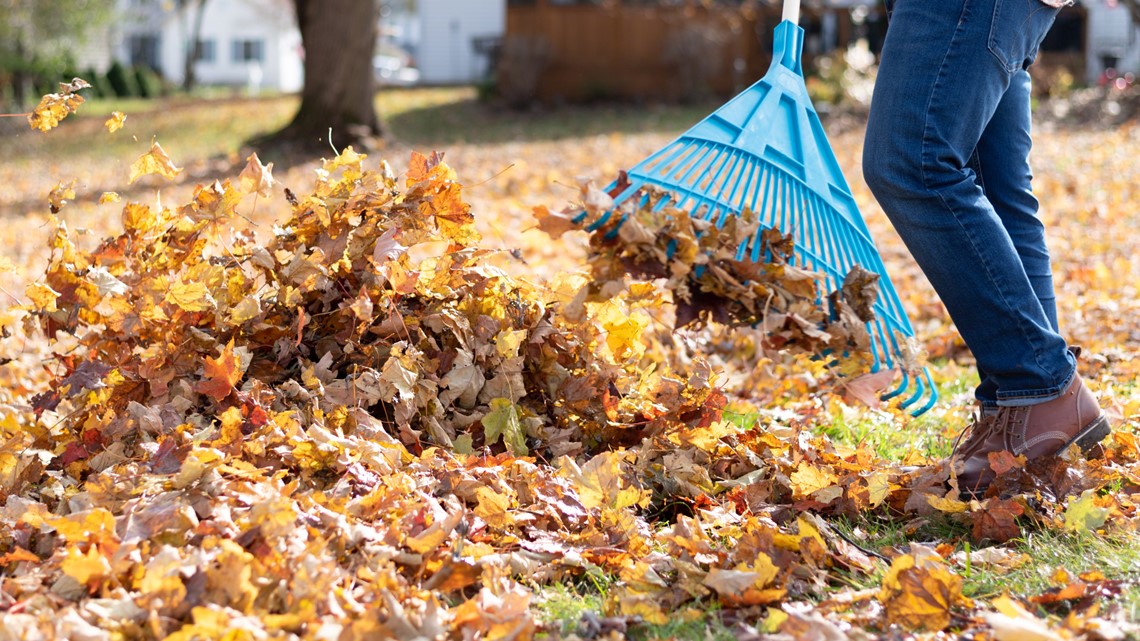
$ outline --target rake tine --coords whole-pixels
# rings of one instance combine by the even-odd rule
[[[923,368],[923,375],[926,381],[929,392],[929,397],[926,403],[911,412],[911,416],[918,416],[931,409],[938,399],[937,389],[932,379],[928,368]]]
[[[896,388],[890,392],[880,396],[881,400],[887,401],[900,395],[907,389],[909,388],[910,380],[909,374],[904,370],[900,370],[902,375],[902,380]]]
[[[904,409],[910,406],[924,394],[926,387],[924,380],[921,376],[914,377],[915,389],[914,393],[906,400],[900,403],[900,408]]]
[[[677,188],[683,193],[683,197],[679,198],[676,206],[680,208],[694,196],[693,186],[705,175],[709,172],[710,165],[718,158],[718,148],[711,144],[701,144],[705,151],[695,162],[687,167],[685,173],[676,179]],[[695,180],[690,180],[694,171],[700,172]],[[712,157],[708,158],[711,153]]]

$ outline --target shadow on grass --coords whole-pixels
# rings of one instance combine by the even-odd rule
[[[382,115],[391,137],[400,143],[418,147],[444,148],[460,144],[497,144],[519,142],[554,141],[599,135],[649,133],[679,134],[716,108],[714,103],[683,106],[661,105],[604,104],[514,110],[491,103],[484,103],[471,95],[453,101],[419,106]]]

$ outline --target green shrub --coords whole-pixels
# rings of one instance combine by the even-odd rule
[[[112,89],[114,96],[121,98],[127,98],[140,96],[140,92],[135,74],[130,72],[120,62],[115,61],[106,73],[106,80]]]
[[[78,75],[92,85],[90,92],[91,97],[106,98],[113,98],[116,94],[104,74],[99,73],[93,68],[88,68]]]
[[[134,73],[139,92],[139,96],[145,98],[152,99],[161,97],[164,89],[162,79],[154,70],[146,65],[134,67]]]

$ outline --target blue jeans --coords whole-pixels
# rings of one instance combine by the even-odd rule
[[[1032,405],[1058,397],[1075,375],[1075,362],[1058,330],[1053,281],[1045,235],[1031,187],[1030,152],[1030,79],[1026,70],[1058,11],[1037,0],[894,0],[873,97],[863,156],[864,178],[904,242],[939,295],[976,360],[981,381],[975,395],[986,406]]]

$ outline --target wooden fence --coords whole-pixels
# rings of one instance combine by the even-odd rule
[[[706,92],[727,94],[762,76],[770,57],[771,30],[778,22],[778,16],[768,11],[746,14],[736,11],[692,5],[675,7],[648,7],[615,3],[599,5],[552,5],[543,0],[536,0],[533,4],[508,6],[506,31],[499,60],[499,87],[522,102],[530,97],[544,101],[603,99],[682,99]]]

